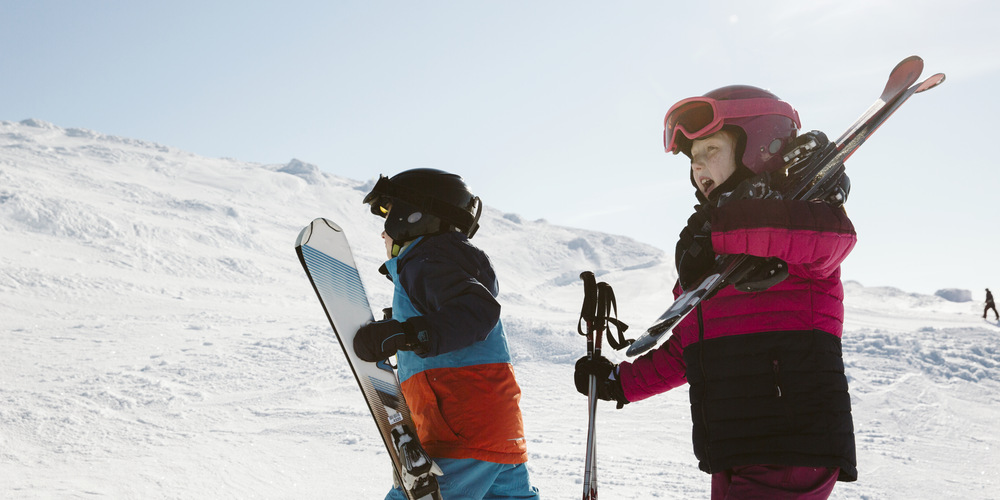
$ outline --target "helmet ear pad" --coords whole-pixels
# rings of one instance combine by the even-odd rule
[[[403,200],[393,199],[391,208],[385,219],[384,229],[387,235],[392,238],[394,242],[401,245],[420,236],[441,233],[448,229],[441,219],[429,213],[423,211],[416,206]]]
[[[797,136],[797,128],[792,120],[782,117],[764,116],[734,120],[734,126],[740,128],[743,139],[743,149],[739,157],[742,164],[757,174],[779,170],[785,166],[782,155],[789,147]]]

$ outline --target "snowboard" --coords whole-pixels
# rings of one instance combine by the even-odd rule
[[[443,474],[422,448],[395,372],[387,360],[374,363],[362,361],[354,354],[353,339],[358,328],[374,320],[369,302],[344,231],[338,224],[323,218],[317,218],[300,231],[295,246],[299,259],[321,303],[359,385],[392,462],[396,480],[410,500],[441,500],[436,476]]]

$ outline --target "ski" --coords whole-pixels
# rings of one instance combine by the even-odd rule
[[[767,175],[746,182],[737,198],[770,198],[824,200],[842,204],[846,199],[849,184],[844,173],[844,162],[905,102],[913,95],[940,85],[946,77],[942,72],[916,83],[923,69],[923,60],[917,56],[909,56],[894,67],[880,97],[836,141],[825,145],[815,142],[795,148],[784,156],[789,179],[780,192],[769,188]],[[719,290],[758,269],[773,264],[773,260],[743,255],[717,256],[715,266],[698,281],[698,285],[682,293],[646,332],[634,341],[625,354],[629,356],[637,356],[657,346],[666,335],[703,301],[711,298]],[[735,197],[724,196],[719,199],[720,206]]]
[[[443,474],[421,446],[416,431],[394,370],[386,361],[371,363],[360,360],[353,351],[353,337],[359,328],[373,319],[368,299],[343,229],[332,221],[319,217],[300,231],[295,246],[299,259],[321,303],[359,385],[391,459],[396,483],[401,485],[409,500],[442,500],[435,476]]]

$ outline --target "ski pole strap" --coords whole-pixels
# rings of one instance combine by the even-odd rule
[[[630,345],[635,341],[632,339],[626,339],[623,334],[628,328],[628,325],[617,319],[617,305],[615,296],[611,285],[605,282],[598,283],[598,310],[600,315],[597,320],[599,324],[598,330],[605,330],[607,333],[606,337],[609,345],[615,350],[620,350]],[[612,327],[614,327],[615,333],[612,332]]]
[[[609,310],[609,303],[608,294],[611,293],[609,284],[600,281],[597,285],[596,313],[595,318],[594,329],[598,336],[606,329]]]
[[[597,309],[598,289],[595,274],[590,271],[583,271],[580,276],[584,284],[584,297],[582,309],[580,317],[578,321],[578,333],[581,335],[587,335],[592,332],[597,316]]]

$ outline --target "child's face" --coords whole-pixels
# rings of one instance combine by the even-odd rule
[[[728,179],[735,171],[737,167],[735,155],[735,139],[728,131],[721,131],[704,138],[693,141],[691,149],[691,165],[693,177],[698,189],[707,197],[716,188]]]
[[[391,259],[392,257],[393,240],[384,230],[381,234],[385,245],[387,258]]]
[[[384,230],[381,234],[386,248],[387,258],[391,259],[393,257],[392,252],[393,244],[393,240]],[[392,203],[386,200],[384,204],[380,204],[380,207],[383,212],[384,216],[387,217],[392,207]]]

